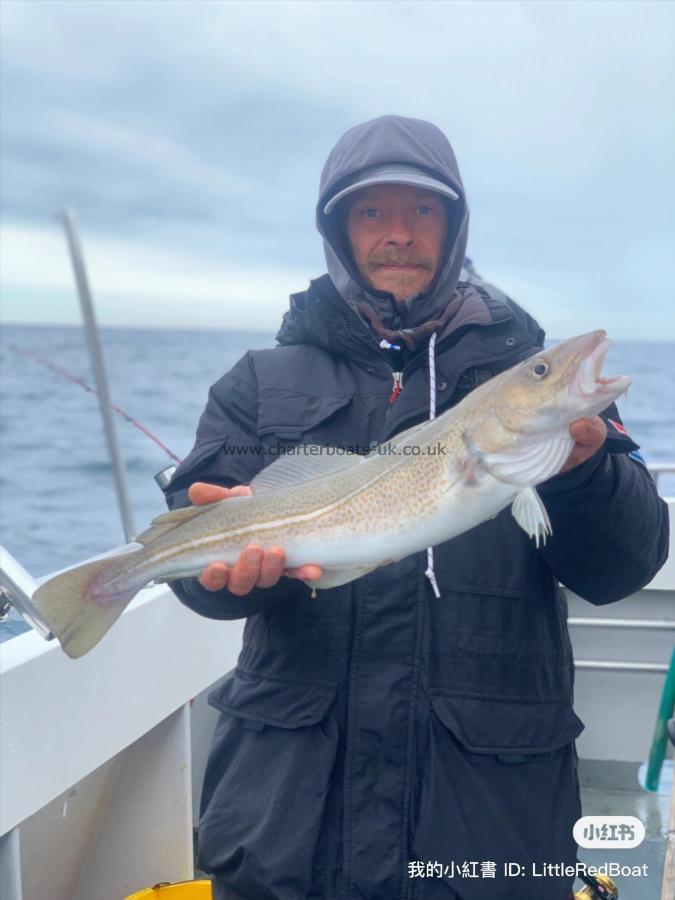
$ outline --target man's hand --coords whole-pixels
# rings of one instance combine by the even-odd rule
[[[596,416],[589,419],[581,419],[573,421],[570,425],[570,433],[575,442],[569,457],[559,473],[565,472],[583,463],[596,453],[605,442],[607,435],[607,427],[602,417]]]
[[[321,566],[311,564],[291,569],[285,569],[286,555],[282,548],[274,546],[265,551],[257,544],[250,544],[243,551],[234,566],[218,562],[210,564],[204,571],[197,581],[209,591],[218,591],[226,587],[234,594],[240,596],[247,594],[255,587],[273,587],[282,575],[308,580],[316,580],[322,575]],[[229,489],[196,481],[189,489],[188,497],[194,505],[202,505],[237,496],[246,496],[252,493],[248,486],[239,486]]]

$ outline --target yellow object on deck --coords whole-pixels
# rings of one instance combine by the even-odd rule
[[[609,900],[617,900],[619,894],[617,886],[609,876],[599,875],[595,875],[595,879],[601,887],[605,889],[605,894],[600,894],[588,886],[584,887],[581,891],[574,894],[575,900],[589,900],[589,898],[605,897]]]
[[[210,880],[198,880],[189,882],[169,883],[161,883],[128,896],[123,900],[212,900],[212,889]]]

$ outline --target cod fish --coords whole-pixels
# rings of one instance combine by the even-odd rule
[[[631,380],[624,376],[603,379],[600,374],[610,342],[602,330],[570,339],[535,355],[490,379],[445,413],[401,433],[366,456],[333,448],[305,446],[276,460],[251,481],[252,495],[172,511],[160,516],[122,552],[68,569],[41,584],[32,597],[38,612],[71,658],[85,654],[101,639],[139,590],[152,581],[156,583],[197,575],[214,560],[233,564],[244,547],[254,541],[265,549],[274,544],[285,548],[289,568],[315,562],[324,574],[309,586],[321,589],[345,584],[381,566],[452,538],[488,520],[510,505],[517,523],[539,544],[551,531],[549,516],[534,487],[558,473],[574,446],[568,427],[573,420],[598,414],[628,389]]]

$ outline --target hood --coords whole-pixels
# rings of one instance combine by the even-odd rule
[[[468,231],[468,209],[456,159],[450,143],[439,128],[423,120],[391,115],[379,117],[350,129],[339,140],[329,155],[322,172],[316,215],[317,227],[324,240],[324,249],[329,276],[342,298],[354,308],[361,303],[371,306],[384,324],[391,325],[397,311],[401,320],[394,327],[409,327],[425,322],[439,314],[449,302],[457,283],[464,260]],[[456,201],[447,200],[448,216],[448,239],[443,260],[433,281],[425,294],[416,295],[404,304],[397,304],[390,293],[373,290],[364,282],[352,262],[345,236],[336,215],[325,215],[322,210],[329,199],[348,184],[359,171],[386,163],[403,163],[415,166],[447,184],[459,195]]]

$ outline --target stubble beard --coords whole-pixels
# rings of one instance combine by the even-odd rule
[[[432,280],[434,271],[434,265],[431,259],[415,250],[411,251],[378,251],[367,260],[368,280],[376,290],[386,291],[392,294],[397,302],[402,302],[416,294],[423,292]],[[411,270],[389,270],[384,272],[382,267],[388,265],[392,266],[401,265],[412,265],[418,267]]]
[[[431,281],[432,273],[426,270],[417,270],[397,273],[391,272],[383,277],[383,273],[379,270],[374,273],[375,279],[371,276],[369,280],[372,286],[377,290],[390,292],[397,302],[403,302],[409,298],[424,291]],[[380,277],[377,277],[378,271]]]

